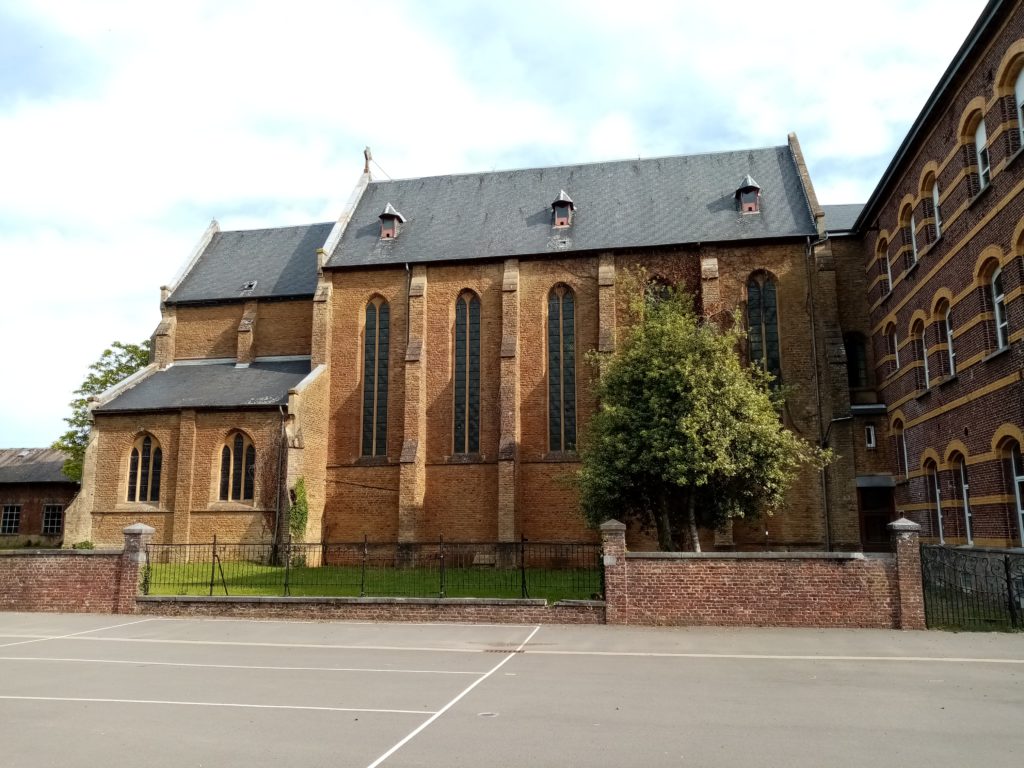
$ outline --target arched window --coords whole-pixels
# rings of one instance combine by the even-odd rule
[[[365,320],[363,369],[362,456],[385,456],[387,451],[388,362],[389,358],[389,304],[380,297],[375,297],[365,306]]]
[[[899,345],[897,332],[894,324],[890,324],[886,331],[887,351],[891,359],[890,366],[890,374],[900,370]]]
[[[252,501],[254,497],[255,469],[256,451],[249,437],[240,432],[235,432],[229,435],[221,451],[220,500]]]
[[[940,191],[937,179],[932,185],[931,191],[934,219],[935,240],[941,238],[942,234],[942,218],[940,204]]]
[[[1019,134],[1021,138],[1020,145],[1024,147],[1024,67],[1017,75],[1014,91]]]
[[[990,282],[990,292],[994,316],[996,345],[1000,350],[1008,345],[1008,323],[1005,302],[1005,294],[1002,276],[1002,268],[998,266],[992,274]]]
[[[139,437],[135,442],[130,453],[129,468],[127,480],[127,500],[131,502],[159,502],[162,465],[162,450],[158,441],[148,433]]]
[[[976,128],[974,136],[975,143],[976,159],[978,170],[978,176],[979,192],[988,186],[990,178],[990,167],[989,154],[987,144],[987,135],[984,116],[982,115]]]
[[[765,273],[759,272],[749,277],[747,285],[748,294],[747,311],[748,341],[751,361],[757,363],[774,376],[777,382],[781,381],[780,345],[779,341],[777,293],[775,282]]]
[[[892,289],[893,282],[891,264],[888,253],[888,242],[884,238],[879,242],[878,249],[878,258],[884,271],[885,283],[882,293],[889,293]]]
[[[944,338],[947,348],[947,372],[948,376],[954,376],[956,373],[956,355],[954,341],[954,331],[953,326],[951,304],[945,303],[944,310],[940,308],[942,315],[942,323]]]
[[[474,292],[466,291],[457,298],[455,312],[454,351],[454,431],[453,450],[455,454],[479,453],[480,410],[480,300]]]
[[[893,430],[896,442],[896,452],[898,473],[904,477],[908,477],[909,471],[908,454],[905,436],[905,431],[903,422],[897,419],[893,424]]]
[[[927,480],[927,493],[928,501],[934,511],[936,521],[938,538],[940,543],[944,543],[944,535],[942,515],[941,494],[941,487],[938,468],[934,461],[929,460],[924,464],[925,473]]]
[[[931,383],[928,356],[928,351],[926,329],[923,322],[919,320],[914,325],[912,329],[912,338],[916,352],[919,356],[922,364],[920,371],[919,382],[919,389],[929,389]]]
[[[908,269],[916,264],[918,260],[918,250],[916,234],[916,224],[914,215],[911,208],[908,205],[903,211],[901,215],[900,222],[903,234],[903,245],[910,248],[907,252],[905,266]]]
[[[559,285],[552,289],[548,298],[548,388],[549,444],[551,451],[575,451],[576,443],[575,343],[575,316],[574,295],[567,286]]]
[[[1010,492],[1012,496],[1014,508],[1014,513],[1022,546],[1024,546],[1024,457],[1022,457],[1020,444],[1015,441],[1009,441],[1002,446],[1002,453],[1006,476],[1011,487]]]
[[[849,333],[844,336],[844,344],[846,349],[848,376],[848,381],[850,389],[863,388],[869,386],[868,379],[866,344],[864,336],[859,333]]]
[[[969,479],[966,459],[962,454],[956,453],[950,461],[954,471],[955,486],[963,509],[965,538],[968,545],[973,545],[972,511],[970,506]]]

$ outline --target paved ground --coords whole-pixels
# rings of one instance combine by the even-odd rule
[[[193,766],[588,766],[786,766],[929,766],[1015,766],[1024,765],[1024,635],[772,630],[740,630],[325,623],[147,618],[79,615],[0,614],[0,766],[143,766],[150,768]]]

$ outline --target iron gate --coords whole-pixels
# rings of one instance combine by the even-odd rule
[[[1004,631],[1024,629],[1024,554],[999,550],[979,548],[964,549],[938,545],[921,545],[921,557],[926,619],[929,628]]]

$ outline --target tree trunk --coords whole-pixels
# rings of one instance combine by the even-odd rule
[[[658,538],[659,549],[663,551],[676,551],[676,546],[672,536],[671,525],[666,504],[663,501],[654,512]]]
[[[690,492],[687,504],[687,518],[689,535],[692,551],[697,552],[701,552],[701,548],[699,540],[699,536],[695,513],[696,499],[697,494]]]

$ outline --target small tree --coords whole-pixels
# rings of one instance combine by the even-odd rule
[[[583,513],[592,526],[613,517],[638,522],[645,528],[655,527],[662,550],[675,550],[683,532],[692,549],[699,552],[698,527],[721,528],[731,519],[775,512],[801,465],[824,463],[828,454],[784,428],[779,417],[784,394],[773,387],[772,377],[756,366],[744,367],[737,352],[744,339],[739,329],[725,330],[696,316],[689,295],[661,290],[644,292],[641,279],[626,280],[632,324],[613,356],[595,359],[601,370],[597,390],[599,406],[582,441],[579,481]]]
[[[70,402],[71,416],[64,419],[70,428],[52,444],[53,448],[64,452],[69,456],[63,467],[64,474],[73,480],[80,481],[82,476],[82,466],[91,424],[88,409],[89,398],[105,391],[149,363],[150,354],[148,341],[138,345],[115,341],[103,352],[98,360],[89,366],[88,373],[82,384],[74,393],[76,397]]]

